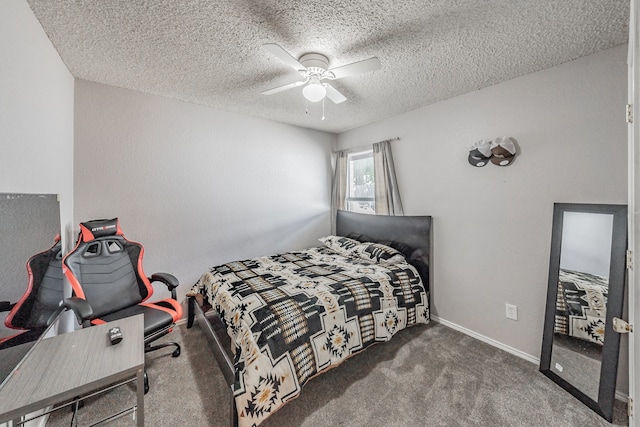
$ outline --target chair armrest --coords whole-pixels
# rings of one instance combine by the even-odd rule
[[[91,306],[86,300],[76,297],[70,297],[62,300],[59,304],[58,308],[50,317],[47,322],[47,325],[51,324],[63,311],[69,309],[73,311],[79,323],[84,327],[90,326],[90,319],[93,315],[93,311]]]
[[[164,283],[167,287],[171,293],[171,297],[174,299],[177,299],[176,294],[176,289],[179,285],[178,279],[173,275],[169,273],[153,273],[149,279],[152,282],[158,281]]]

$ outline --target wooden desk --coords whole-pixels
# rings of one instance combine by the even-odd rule
[[[69,333],[42,339],[0,390],[0,424],[12,420],[17,420],[25,414],[79,397],[121,381],[135,378],[137,391],[137,426],[144,426],[144,339],[143,314],[116,321],[79,330]],[[109,342],[108,329],[114,326],[120,326],[124,339],[114,346]]]

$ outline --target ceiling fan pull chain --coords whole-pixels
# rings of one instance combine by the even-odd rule
[[[308,99],[307,101],[305,97],[305,114],[308,114]]]
[[[322,102],[322,116],[321,120],[325,120],[325,100],[323,97]]]

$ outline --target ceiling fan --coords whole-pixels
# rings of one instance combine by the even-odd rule
[[[265,95],[269,95],[293,88],[303,86],[303,95],[309,102],[318,102],[326,97],[337,104],[344,102],[347,98],[331,85],[323,80],[333,80],[377,70],[381,68],[381,64],[378,58],[374,57],[331,69],[328,68],[329,62],[326,56],[316,53],[306,53],[297,60],[284,49],[275,43],[269,43],[262,46],[264,50],[275,56],[300,73],[304,80],[297,81],[261,92]]]

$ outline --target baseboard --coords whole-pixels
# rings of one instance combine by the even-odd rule
[[[431,318],[434,321],[450,328],[456,330],[481,341],[528,361],[539,366],[540,359],[497,341],[449,321],[432,315]]]
[[[539,366],[540,362],[540,359],[497,341],[449,321],[432,315],[431,318],[434,321],[450,328],[456,330],[486,343],[537,365]],[[624,402],[628,401],[628,394],[616,390],[615,398]]]
[[[629,401],[629,397],[628,394],[621,392],[616,390],[615,396],[615,400],[616,399],[623,402],[627,402]]]

